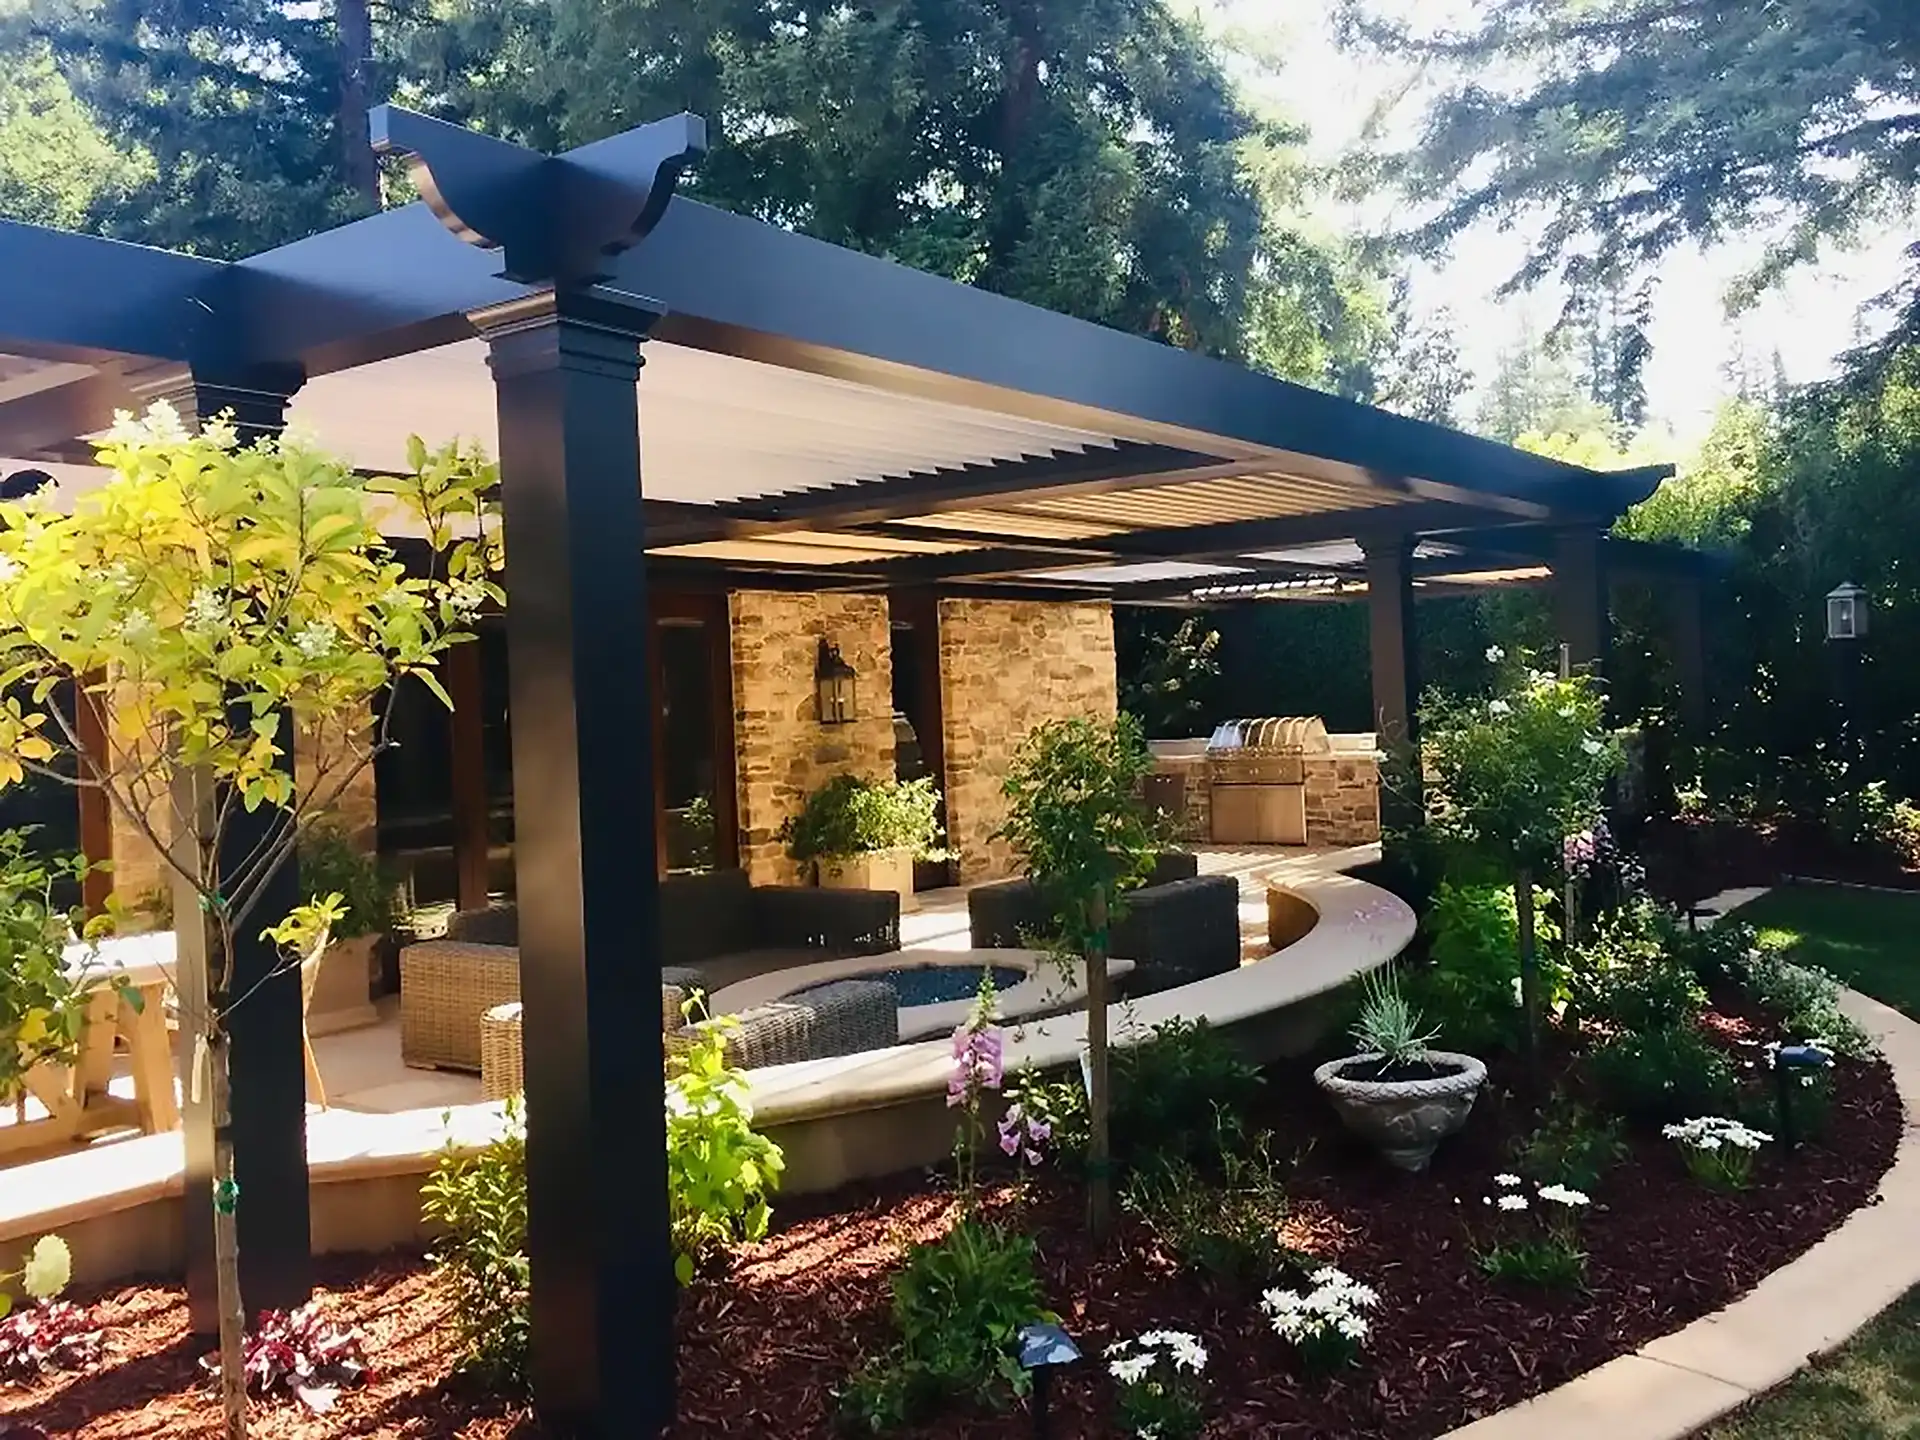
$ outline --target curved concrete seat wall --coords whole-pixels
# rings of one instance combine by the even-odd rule
[[[1415,918],[1404,902],[1380,888],[1337,872],[1288,880],[1284,908],[1297,924],[1306,905],[1315,919],[1300,937],[1264,960],[1108,1009],[1114,1044],[1134,1043],[1167,1019],[1206,1017],[1258,1061],[1290,1054],[1322,1032],[1333,991],[1398,956],[1414,935]],[[748,1072],[756,1124],[787,1150],[786,1194],[804,1194],[940,1161],[952,1150],[953,1116],[945,1104],[951,1045],[945,1037],[880,1051]],[[71,1241],[78,1283],[106,1283],[129,1276],[179,1273],[184,1265],[181,1140],[177,1133],[120,1142],[0,1173],[0,1268],[14,1267],[36,1237],[55,1230]],[[377,1251],[422,1240],[418,1188],[448,1142],[464,1148],[483,1144],[504,1126],[504,1106],[494,1103],[381,1115],[326,1112],[308,1117],[315,1253]],[[1076,1068],[1087,1030],[1084,1010],[1008,1031],[1006,1068],[1056,1071]]]

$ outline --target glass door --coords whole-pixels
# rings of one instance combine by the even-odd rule
[[[662,874],[703,873],[737,864],[728,618],[724,596],[657,594],[651,597],[653,634],[650,649],[655,716],[654,736],[656,840]]]

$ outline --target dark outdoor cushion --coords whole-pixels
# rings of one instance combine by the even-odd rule
[[[1034,942],[1045,943],[1056,927],[1051,910],[1032,881],[1022,878],[976,886],[968,895],[971,942],[975,948],[1023,948]],[[1198,876],[1198,856],[1186,851],[1159,851],[1145,885],[1132,893],[1129,904],[1152,889]]]
[[[663,968],[709,969],[707,961],[775,950],[795,953],[795,964],[851,955],[888,953],[899,948],[899,897],[891,891],[842,890],[751,885],[744,871],[729,870],[697,875],[674,875],[661,880],[659,890],[659,960]],[[507,904],[456,913],[448,923],[447,938],[468,943],[517,946],[517,906]],[[716,989],[733,982],[714,973],[710,981]]]
[[[1230,876],[1195,876],[1130,892],[1125,917],[1114,928],[1110,949],[1113,956],[1134,961],[1137,967],[1129,987],[1135,993],[1149,993],[1236,968],[1240,960],[1238,882]],[[1029,880],[1014,880],[976,887],[969,895],[970,943],[976,948],[1015,948],[1046,939],[1054,924],[1047,905]]]

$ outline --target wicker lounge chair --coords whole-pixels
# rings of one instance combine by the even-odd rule
[[[723,986],[743,976],[844,955],[885,953],[898,948],[898,896],[890,892],[752,886],[742,871],[666,879],[661,885],[660,954],[663,980],[687,990]],[[520,999],[517,908],[509,905],[455,914],[444,938],[405,947],[400,958],[402,1059],[409,1067],[482,1070],[481,1018],[491,1010]]]

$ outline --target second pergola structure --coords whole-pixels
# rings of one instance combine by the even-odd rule
[[[0,289],[0,455],[83,486],[90,436],[119,408],[166,395],[192,416],[229,409],[254,432],[299,420],[366,469],[395,467],[407,433],[472,436],[498,449],[510,541],[507,615],[526,1062],[534,1387],[542,1414],[559,1426],[622,1437],[656,1433],[672,1416],[675,1284],[669,1259],[659,1029],[635,1018],[658,1013],[654,836],[632,813],[653,790],[652,708],[641,660],[649,582],[689,588],[900,591],[1058,599],[1156,598],[1155,588],[1366,584],[1379,728],[1406,732],[1416,692],[1412,642],[1415,593],[1548,567],[1560,597],[1561,634],[1581,662],[1605,653],[1605,567],[1619,561],[1688,568],[1686,559],[1605,539],[1612,520],[1655,487],[1664,470],[1592,473],[1034,308],[673,196],[674,181],[705,145],[702,124],[685,116],[550,157],[397,111],[375,112],[375,139],[411,159],[424,201],[229,264],[0,222],[0,270],[59,282]],[[264,982],[234,1019],[233,1061],[245,1292],[253,1308],[297,1304],[310,1289],[304,1127],[298,983],[263,952],[248,959]],[[189,1249],[203,1258],[210,1230],[206,1170],[189,1138]]]

